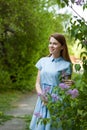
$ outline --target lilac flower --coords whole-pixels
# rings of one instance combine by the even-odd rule
[[[82,5],[84,2],[84,0],[75,0],[75,3],[78,5]]]
[[[37,112],[33,114],[38,118],[42,118],[42,114],[41,116],[40,112]]]
[[[71,90],[73,89],[71,89],[66,92],[72,96],[72,98],[76,98],[79,94],[78,90],[76,89]]]
[[[50,89],[50,86],[47,86],[45,89],[44,87],[43,94],[45,93],[48,93]]]
[[[38,95],[41,99],[42,101],[46,101],[47,103],[48,100],[47,93],[38,93]]]
[[[69,86],[64,83],[60,83],[59,86],[60,87],[63,89],[67,89],[71,86]]]
[[[49,91],[50,90],[50,86],[49,86],[45,88],[44,88],[42,92],[43,93],[38,93],[38,96],[46,95]]]
[[[57,96],[58,95],[53,93],[51,96],[53,99],[53,101],[56,101],[60,98]]]

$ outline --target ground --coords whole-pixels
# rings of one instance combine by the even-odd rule
[[[34,93],[30,93],[28,96],[28,94],[24,96],[17,102],[16,103],[16,107],[6,112],[7,115],[10,115],[14,117],[12,119],[5,122],[4,125],[0,125],[0,130],[26,130],[26,124],[24,119],[23,119],[25,116],[32,115],[35,105],[37,98],[36,92],[32,92]]]

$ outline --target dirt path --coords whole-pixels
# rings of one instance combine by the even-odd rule
[[[12,117],[12,119],[5,122],[4,125],[0,125],[0,130],[26,130],[26,124],[23,118],[24,116],[25,118],[25,115],[29,116],[27,115],[32,115],[35,105],[37,98],[37,96],[35,92],[31,93],[28,95],[24,95],[26,96],[22,97],[22,99],[16,103],[17,107],[12,109],[13,110],[11,110],[5,113],[8,115],[10,115],[14,117],[13,119]]]

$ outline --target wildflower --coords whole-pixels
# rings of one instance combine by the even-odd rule
[[[60,87],[63,89],[67,89],[71,86],[69,86],[64,83],[60,83],[59,86]]]
[[[53,100],[54,101],[56,101],[60,98],[56,95],[58,94],[54,94],[54,92],[51,96]]]
[[[38,118],[42,118],[42,114],[41,116],[40,112],[37,112],[33,114]]]
[[[73,90],[70,89],[66,92],[72,96],[72,98],[76,98],[79,94],[78,90],[77,89],[73,89]]]

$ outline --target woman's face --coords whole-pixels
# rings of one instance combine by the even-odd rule
[[[49,47],[48,45],[49,49],[50,54],[51,54],[56,57],[59,57],[60,55],[60,53],[63,48],[63,46],[53,37],[51,37],[49,41]]]

